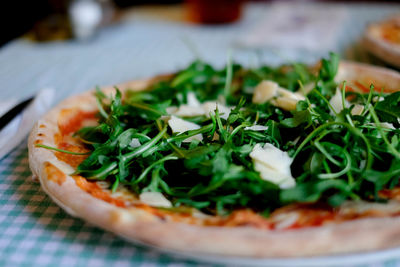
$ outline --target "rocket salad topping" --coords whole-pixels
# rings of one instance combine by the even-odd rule
[[[99,108],[99,126],[81,128],[76,134],[92,151],[88,158],[79,165],[75,173],[92,180],[110,180],[113,192],[121,185],[126,186],[151,205],[168,208],[172,207],[191,206],[209,214],[223,215],[239,208],[249,208],[264,214],[284,205],[295,202],[323,202],[336,207],[347,199],[374,201],[383,201],[377,192],[385,188],[393,188],[398,184],[400,172],[400,145],[399,140],[400,92],[389,94],[375,91],[372,84],[369,93],[362,93],[346,91],[346,84],[337,84],[334,79],[338,69],[339,58],[333,53],[329,59],[323,59],[320,70],[316,74],[305,65],[299,64],[274,68],[264,66],[256,69],[246,69],[236,64],[229,64],[225,69],[217,70],[201,61],[197,61],[170,78],[152,85],[145,91],[127,91],[123,98],[117,88],[114,98],[108,97],[98,90],[96,96]]]

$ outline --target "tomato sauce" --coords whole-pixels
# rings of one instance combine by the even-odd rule
[[[65,109],[61,110],[60,115],[59,113],[58,125],[60,132],[63,135],[68,135],[73,133],[79,130],[83,126],[83,122],[87,120],[94,120],[97,113],[97,111],[83,111],[79,109],[75,108],[74,109],[70,108],[72,109]]]

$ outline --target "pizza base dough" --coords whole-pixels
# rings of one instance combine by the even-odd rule
[[[87,92],[80,95],[74,96],[63,101],[36,123],[29,137],[28,143],[30,167],[34,175],[38,177],[45,192],[61,207],[71,215],[85,220],[97,226],[108,230],[126,239],[136,242],[147,244],[161,249],[183,253],[195,253],[201,255],[211,255],[262,258],[287,257],[305,257],[369,251],[400,246],[400,217],[358,219],[337,224],[328,224],[318,227],[312,227],[293,230],[264,230],[248,227],[233,227],[199,226],[162,220],[156,216],[140,209],[134,208],[121,208],[94,197],[80,188],[72,177],[68,175],[74,171],[72,167],[56,158],[53,151],[34,146],[39,141],[47,145],[55,145],[54,135],[58,130],[57,118],[61,109],[76,107],[89,111],[96,109],[95,99],[91,92]],[[400,89],[400,73],[366,65],[347,62],[343,62],[340,66],[338,78],[349,80],[360,78],[360,83],[372,81],[390,92]],[[128,88],[136,90],[142,90],[155,80],[142,80],[127,83],[117,86],[122,90]],[[58,183],[54,173],[46,171],[45,166],[49,163],[67,175],[62,183]],[[115,90],[111,87],[103,89],[109,93]]]

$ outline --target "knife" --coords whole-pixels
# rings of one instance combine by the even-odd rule
[[[35,97],[31,97],[27,99],[23,101],[22,101],[13,107],[2,116],[0,118],[0,131],[9,123],[18,115],[31,103],[34,98]]]
[[[48,110],[53,102],[55,90],[46,88],[37,92],[34,97],[30,97],[22,101],[13,107],[0,118],[0,161],[20,144],[24,141],[34,125]]]

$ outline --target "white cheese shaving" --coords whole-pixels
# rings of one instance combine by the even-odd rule
[[[231,108],[224,105],[220,103],[213,101],[208,101],[203,104],[203,108],[206,116],[209,117],[211,112],[211,114],[215,114],[215,110],[218,108],[219,113],[221,118],[225,119],[225,121],[228,117],[231,111]]]
[[[315,86],[315,82],[311,82],[309,83],[304,85],[303,88],[301,88],[296,92],[302,95],[306,95],[311,92],[314,88]]]
[[[212,114],[214,114],[217,107],[219,111],[221,119],[227,119],[230,113],[231,108],[226,106],[219,102],[215,101],[208,101],[202,104],[198,100],[193,92],[189,92],[187,95],[187,104],[180,105],[179,107],[172,106],[167,108],[166,110],[168,114],[184,117],[202,116],[204,115],[208,117]]]
[[[141,146],[141,144],[138,138],[133,138],[130,143],[129,146],[133,148],[135,148]]]
[[[176,115],[177,116],[186,117],[201,116],[205,114],[204,109],[201,107],[195,107],[187,105],[182,105],[180,106],[174,110],[170,109],[167,109],[167,113],[170,114]]]
[[[244,130],[248,130],[259,131],[264,131],[268,129],[268,127],[267,126],[259,125],[252,125],[254,126],[245,127]]]
[[[291,111],[296,109],[297,102],[304,99],[297,98],[285,97],[279,97],[274,100],[270,102],[276,106],[288,111]]]
[[[376,96],[372,98],[374,102],[379,102],[384,100],[384,97],[380,96]]]
[[[196,96],[193,92],[189,92],[187,95],[187,104],[180,105],[179,107],[171,106],[173,107],[168,107],[166,110],[168,114],[172,114],[178,116],[184,117],[199,116],[204,115],[204,111],[199,101],[196,97]]]
[[[178,111],[178,107],[174,106],[171,106],[166,108],[166,112],[169,114],[174,114]]]
[[[184,120],[175,116],[170,116],[172,117],[168,120],[168,124],[172,130],[173,133],[182,133],[191,130],[195,130],[200,128],[200,126],[194,123],[187,121]],[[195,139],[202,141],[203,139],[202,134],[197,134],[197,135],[187,138],[182,142],[190,142]]]
[[[275,82],[267,80],[264,80],[257,85],[254,91],[252,102],[258,104],[262,104],[269,101],[274,105],[288,111],[295,110],[297,102],[306,98],[298,92],[294,93],[286,89],[281,87]]]
[[[272,81],[267,80],[263,80],[265,81],[260,82],[255,88],[253,95],[252,102],[254,103],[261,104],[266,102],[270,100],[276,96],[279,88],[278,84]]]
[[[351,114],[354,115],[361,115],[364,110],[364,106],[359,104],[355,104],[355,105],[351,111]]]
[[[332,107],[334,112],[339,113],[345,108],[347,108],[350,106],[349,102],[345,100],[345,107],[343,107],[342,96],[342,91],[337,88],[334,97],[333,95],[329,102]]]
[[[272,218],[275,223],[275,229],[285,229],[291,226],[297,222],[300,217],[298,213],[296,212],[291,212],[287,213],[282,213],[277,215]]]
[[[372,123],[371,124],[376,126],[378,125],[382,128],[393,130],[396,129],[393,125],[392,123],[382,122],[378,123],[380,124]]]
[[[144,192],[139,195],[139,197],[140,201],[145,204],[156,207],[161,207],[168,208],[172,207],[172,203],[167,199],[165,197],[162,193],[158,192]]]
[[[187,95],[187,105],[193,107],[200,107],[201,105],[201,104],[197,98],[195,94],[196,93],[190,92]]]
[[[337,88],[334,97],[333,95],[329,102],[333,109],[336,113],[340,113],[344,108],[348,108],[352,105],[345,99],[344,104],[345,106],[343,107],[342,95],[342,91],[338,88]],[[364,110],[364,106],[356,103],[351,111],[352,116],[353,115],[361,115]]]
[[[295,186],[296,182],[292,176],[290,166],[293,160],[293,159],[289,157],[287,153],[277,148],[271,144],[265,144],[263,148],[260,144],[256,144],[252,151],[250,155],[253,161],[255,170],[259,172],[262,179],[271,182],[280,186],[280,188],[289,188]]]

